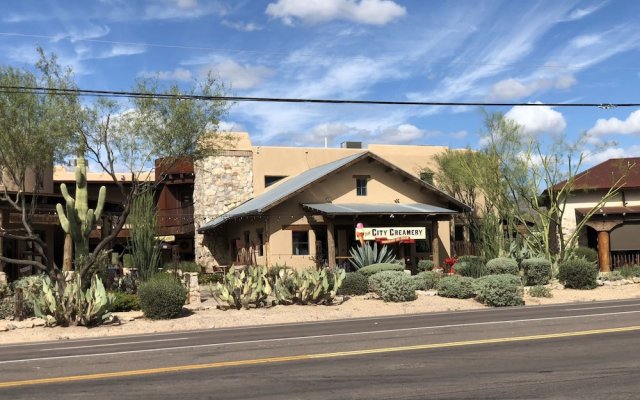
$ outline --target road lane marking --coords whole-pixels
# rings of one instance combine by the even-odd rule
[[[403,352],[410,351],[436,349],[487,344],[518,342],[585,336],[636,331],[640,331],[640,326],[628,326],[628,327],[566,332],[560,333],[486,339],[405,346],[357,350],[337,352],[308,354],[230,361],[185,365],[168,367],[123,371],[50,378],[46,378],[16,381],[0,382],[0,388],[5,388],[85,381],[93,380],[180,372],[238,366],[242,366],[299,361],[347,357],[365,355]]]
[[[217,347],[233,345],[240,345],[312,339],[320,339],[336,337],[369,335],[375,334],[414,331],[464,327],[535,322],[553,320],[575,319],[591,317],[636,314],[640,313],[640,310],[636,311],[624,311],[618,312],[552,317],[496,321],[489,321],[474,323],[467,323],[392,329],[328,334],[262,339],[203,344],[199,345],[189,345],[147,349],[81,354],[31,358],[0,361],[0,365],[5,364],[53,360],[106,356],[143,353],[180,350]],[[66,348],[61,348],[58,350],[63,350]]]
[[[23,347],[38,346],[49,344],[81,343],[108,340],[116,340],[130,338],[137,338],[163,336],[221,332],[230,331],[262,329],[274,328],[292,326],[292,323],[282,323],[278,324],[255,325],[231,327],[216,327],[192,330],[130,335],[76,339],[63,339],[26,343],[0,344],[0,349]],[[498,313],[512,311],[515,309],[530,310],[567,307],[573,304],[569,303],[560,303],[558,304],[548,304],[510,307],[494,308],[489,307],[480,309],[448,311],[421,313],[414,313],[399,315],[390,315],[374,317],[363,317],[348,319],[336,319],[321,321],[303,321],[294,324],[297,326],[315,325],[328,324],[336,324],[373,321],[448,315],[457,315],[471,313]],[[626,306],[640,306],[640,299],[616,299],[612,300],[601,300],[592,303],[599,304],[629,302],[633,301],[637,303]],[[591,308],[580,308],[562,309],[558,311],[573,311],[587,309]],[[573,303],[574,307],[582,303]]]
[[[638,305],[636,304],[626,304],[624,305],[601,306],[589,307],[574,308],[570,308],[563,310],[566,311],[574,311],[589,310],[600,309],[615,308],[630,307],[634,307]]]
[[[191,338],[185,337],[180,337],[178,338],[172,338],[151,340],[139,341],[122,342],[103,344],[97,344],[77,346],[39,349],[40,352],[55,351],[75,349],[89,348],[104,347],[125,345],[134,344],[153,343],[184,340],[188,340]]]

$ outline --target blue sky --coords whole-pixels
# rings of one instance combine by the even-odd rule
[[[230,95],[246,96],[425,101],[583,102],[591,103],[640,102],[640,28],[636,20],[640,12],[640,2],[625,0],[502,1],[496,0],[412,0],[175,0],[29,1],[5,0],[0,18],[0,64],[26,67],[36,60],[35,46],[57,53],[62,64],[73,67],[80,87],[88,89],[129,90],[137,77],[157,76],[163,83],[187,85],[211,71],[231,87]],[[476,107],[423,107],[238,103],[232,107],[222,126],[250,132],[254,144],[323,146],[325,136],[333,147],[346,140],[359,140],[368,143],[425,144],[478,147],[483,126],[483,113]],[[517,107],[488,110],[501,111],[525,126],[527,134],[576,136],[588,131],[592,143],[614,141],[618,144],[592,153],[590,164],[612,157],[640,156],[640,109]]]

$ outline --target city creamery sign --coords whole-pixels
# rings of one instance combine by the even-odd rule
[[[422,239],[426,239],[426,227],[370,227],[364,228],[356,228],[356,239],[373,240],[384,242],[399,242],[412,241]]]

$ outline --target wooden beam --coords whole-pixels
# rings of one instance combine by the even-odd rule
[[[332,219],[327,219],[327,240],[328,254],[327,253],[328,260],[328,264],[329,268],[335,268],[336,264],[335,244],[334,235],[334,224]]]
[[[601,272],[611,272],[610,247],[610,238],[609,231],[604,230],[598,232],[597,240],[598,242],[598,259]]]

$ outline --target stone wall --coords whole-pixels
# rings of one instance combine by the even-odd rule
[[[234,208],[253,197],[253,175],[252,152],[243,150],[229,150],[196,162],[194,166],[195,177],[194,188],[194,218],[196,231],[195,238],[195,261],[200,265],[207,267],[230,264],[231,260],[227,259],[229,247],[223,235],[215,236],[215,232],[204,235],[196,232],[199,227]]]

